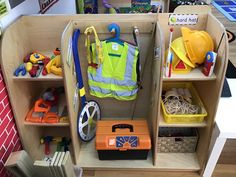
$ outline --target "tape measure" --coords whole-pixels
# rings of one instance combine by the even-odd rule
[[[86,100],[85,91],[81,69],[79,56],[78,51],[78,41],[80,34],[80,30],[78,29],[74,31],[72,41],[72,48],[74,61],[76,74],[77,82],[77,86],[79,90],[79,92],[81,103],[82,109],[77,119],[77,131],[79,136],[82,141],[86,142],[90,141],[95,137],[97,120],[101,120],[101,115],[100,108],[97,102],[93,101],[88,101]]]

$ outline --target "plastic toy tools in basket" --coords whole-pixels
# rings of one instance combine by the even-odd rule
[[[163,86],[162,97],[161,103],[163,112],[164,118],[167,123],[197,123],[202,122],[207,115],[207,113],[201,100],[197,93],[197,92],[191,83],[168,83]]]

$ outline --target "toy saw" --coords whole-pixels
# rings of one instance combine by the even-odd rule
[[[97,102],[93,101],[88,101],[86,100],[85,91],[81,69],[79,56],[78,49],[78,41],[80,34],[80,30],[78,29],[74,31],[72,41],[72,48],[74,61],[76,74],[77,82],[77,86],[79,90],[79,92],[81,103],[82,109],[77,119],[77,128],[78,134],[81,140],[85,142],[91,141],[95,136],[96,130],[96,124],[98,119],[99,121],[101,117],[100,112],[100,108]]]

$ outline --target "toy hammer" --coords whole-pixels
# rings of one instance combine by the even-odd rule
[[[42,137],[40,140],[40,144],[45,144],[45,154],[48,155],[50,154],[50,142],[54,142],[58,143],[62,141],[62,137],[58,137],[48,136],[44,136],[46,137]]]

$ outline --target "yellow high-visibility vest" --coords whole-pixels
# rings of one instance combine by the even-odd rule
[[[138,90],[137,81],[137,77],[136,68],[138,57],[138,52],[139,54],[138,48],[125,42],[121,45],[115,42],[101,41],[102,55],[102,63],[99,64],[97,68],[96,67],[88,66],[88,81],[91,95],[102,98],[108,97],[112,97],[121,100],[133,100],[136,98]],[[96,45],[92,43],[91,48],[92,62],[97,63],[96,49]]]

